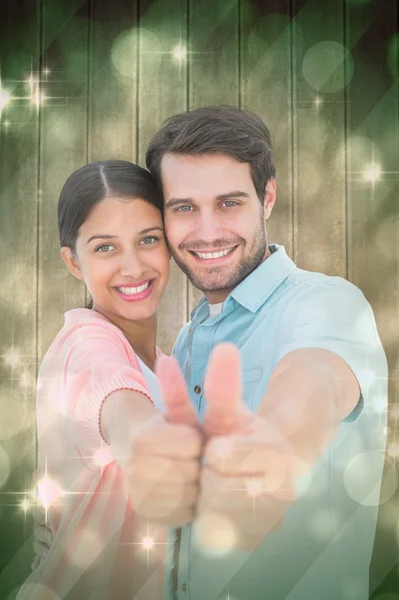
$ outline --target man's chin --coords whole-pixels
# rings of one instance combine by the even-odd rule
[[[207,278],[205,277],[201,278],[201,279],[188,275],[188,277],[193,286],[199,290],[205,293],[218,292],[222,292],[233,289],[236,286],[229,281],[212,280],[211,276]]]

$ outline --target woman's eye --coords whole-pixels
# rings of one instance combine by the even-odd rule
[[[98,246],[95,251],[96,252],[106,253],[110,251],[110,249],[111,249],[115,248],[111,245],[109,244],[104,244],[99,246]]]
[[[143,239],[140,243],[144,245],[148,245],[152,244],[157,241],[159,240],[159,238],[155,236],[148,236],[144,238]]]

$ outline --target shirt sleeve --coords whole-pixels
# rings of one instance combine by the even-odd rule
[[[62,412],[67,419],[68,429],[86,465],[93,470],[102,467],[113,461],[111,449],[102,434],[100,425],[102,404],[112,392],[123,389],[127,389],[139,392],[145,395],[152,401],[145,380],[133,351],[129,352],[123,340],[114,332],[98,325],[79,326],[68,360],[65,375],[64,397],[62,399]]]
[[[381,381],[383,390],[387,379],[387,366],[385,354],[380,341],[372,309],[360,290],[345,280],[340,284],[321,283],[307,286],[296,292],[293,298],[282,315],[280,343],[276,352],[276,363],[293,350],[309,348],[319,348],[331,351],[340,356],[348,365],[358,380],[361,391],[360,399],[355,409],[345,420],[354,420],[360,413],[365,402],[376,395],[368,393]]]

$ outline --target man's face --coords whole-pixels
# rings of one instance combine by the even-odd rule
[[[241,163],[227,155],[207,155],[198,157],[167,154],[162,158],[161,169],[165,208],[165,228],[171,252],[176,262],[194,285],[205,293],[212,303],[224,301],[228,294],[267,257],[268,253],[265,221],[270,215],[275,199],[275,184],[273,180],[268,183],[263,207],[256,193],[248,163]]]

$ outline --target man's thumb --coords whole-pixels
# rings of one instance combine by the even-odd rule
[[[164,403],[165,409],[165,418],[170,422],[185,424],[194,426],[198,424],[196,412],[191,402],[184,377],[176,360],[172,355],[171,357],[163,356],[156,361],[156,374],[158,378],[159,386]]]
[[[203,426],[204,433],[208,436],[221,436],[241,431],[247,424],[250,417],[250,412],[245,406],[242,400],[241,361],[238,348],[230,343],[221,343],[215,347],[210,356],[204,383],[204,391],[207,402],[207,406]]]

